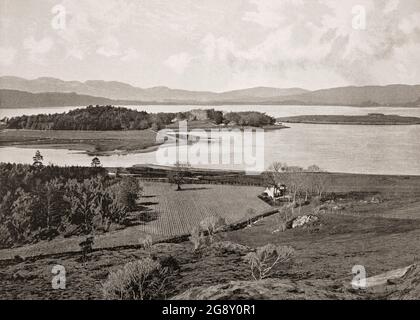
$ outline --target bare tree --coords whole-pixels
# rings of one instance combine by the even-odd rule
[[[170,183],[177,185],[177,191],[180,191],[181,189],[182,184],[185,184],[186,180],[186,176],[188,175],[188,170],[191,166],[187,163],[184,163],[176,162],[173,169],[172,170],[168,172],[167,177]]]
[[[313,166],[308,167],[307,171],[310,172],[310,180],[309,182],[311,186],[312,192],[317,196],[321,197],[328,187],[329,179],[328,173],[316,165],[311,165]]]

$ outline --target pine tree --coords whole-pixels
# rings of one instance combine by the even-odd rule
[[[43,157],[40,152],[41,151],[37,150],[34,157],[33,158],[33,166],[38,167],[42,167],[43,165],[42,160],[43,162]]]
[[[91,167],[96,167],[94,168],[101,167],[101,163],[98,157],[94,157],[92,160],[91,165]]]

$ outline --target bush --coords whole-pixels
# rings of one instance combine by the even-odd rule
[[[194,245],[194,251],[201,249],[208,246],[213,242],[215,233],[223,228],[226,224],[225,219],[218,216],[208,216],[200,222],[199,226],[194,228],[191,232],[191,235],[189,239]]]
[[[160,299],[164,298],[164,290],[168,276],[168,269],[164,267],[157,261],[150,258],[146,258],[125,264],[122,269],[110,273],[107,280],[103,285],[102,291],[104,299],[131,300],[141,300]]]
[[[207,247],[211,242],[210,237],[205,235],[202,229],[198,227],[194,227],[189,238],[189,240],[193,243],[194,247],[194,251]]]
[[[149,256],[151,256],[151,254],[153,243],[152,237],[149,235],[148,235],[144,238],[140,239],[140,242],[142,246]]]
[[[246,255],[245,260],[250,264],[252,277],[256,280],[261,280],[268,277],[275,266],[279,264],[284,263],[291,261],[294,255],[294,249],[288,246],[276,246],[272,244],[268,244],[264,246],[257,248],[257,250]]]
[[[229,241],[220,241],[214,243],[209,247],[209,251],[217,255],[225,255],[236,254],[242,256],[244,256],[253,250],[250,247]]]
[[[217,216],[212,215],[214,216],[211,216],[207,217],[200,222],[200,228],[204,231],[212,238],[214,234],[226,225],[226,222],[224,218]]]

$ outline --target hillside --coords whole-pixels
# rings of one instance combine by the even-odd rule
[[[249,104],[284,105],[342,105],[367,107],[378,106],[399,106],[416,107],[420,106],[420,85],[404,85],[400,84],[384,86],[341,87],[311,91],[298,88],[284,88],[258,87],[219,93],[206,91],[193,91],[173,89],[167,87],[139,88],[121,82],[92,80],[84,82],[74,81],[65,81],[53,78],[39,78],[32,80],[15,77],[5,76],[0,78],[0,107],[22,107],[55,106],[98,104],[188,104],[195,105]]]
[[[87,95],[81,95],[74,93],[67,93],[47,92],[34,94],[33,93],[15,90],[2,90],[0,92],[0,108],[38,107],[61,106],[80,106],[102,104],[106,105],[115,103],[115,101],[106,98],[89,96]]]
[[[420,85],[390,85],[386,86],[343,87],[319,90],[298,95],[288,96],[287,99],[300,101],[304,104],[337,105],[372,106],[383,105],[399,105],[411,103],[419,99],[420,97]],[[277,101],[281,102],[285,99],[278,99]]]
[[[195,103],[200,103],[214,101],[246,101],[254,98],[263,99],[288,95],[305,93],[307,90],[297,88],[285,89],[262,87],[218,93],[206,91],[193,91],[173,89],[162,86],[149,88],[138,88],[125,83],[113,81],[90,80],[85,82],[75,81],[65,81],[58,79],[44,77],[30,80],[17,77],[5,76],[0,78],[0,89],[25,91],[33,93],[52,92],[63,92],[68,93],[73,92],[82,95],[87,95],[114,99],[163,102],[188,101]]]

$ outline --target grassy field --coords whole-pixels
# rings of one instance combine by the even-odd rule
[[[20,146],[66,148],[98,153],[103,152],[111,152],[115,150],[123,150],[129,152],[137,151],[156,146],[156,133],[150,130],[113,131],[92,131],[44,130],[4,130],[0,132],[0,146]]]
[[[164,236],[173,236],[188,233],[206,217],[214,215],[225,218],[226,222],[230,224],[238,221],[246,217],[249,211],[256,214],[273,209],[268,205],[257,197],[264,190],[259,187],[219,185],[184,185],[182,191],[175,191],[175,187],[165,183],[149,183],[145,182],[145,189],[146,193],[140,204],[148,208],[152,214],[156,215],[157,219],[139,227],[141,231]]]
[[[139,203],[138,211],[130,213],[131,226],[126,228],[95,236],[94,248],[109,248],[130,245],[139,245],[146,235],[151,235],[154,240],[160,241],[172,237],[187,234],[202,221],[205,217],[213,215],[223,217],[229,225],[246,217],[258,215],[273,208],[257,197],[264,190],[260,187],[217,185],[184,185],[182,191],[175,191],[176,187],[166,183],[144,182],[145,194]],[[78,243],[85,239],[81,236],[69,238],[58,238],[51,241],[44,241],[31,245],[16,248],[0,250],[0,259],[12,258],[16,255],[24,256],[30,256],[48,254],[55,254],[68,251],[76,251],[80,250]],[[146,214],[151,219],[144,219]],[[250,215],[249,209],[253,209]]]

